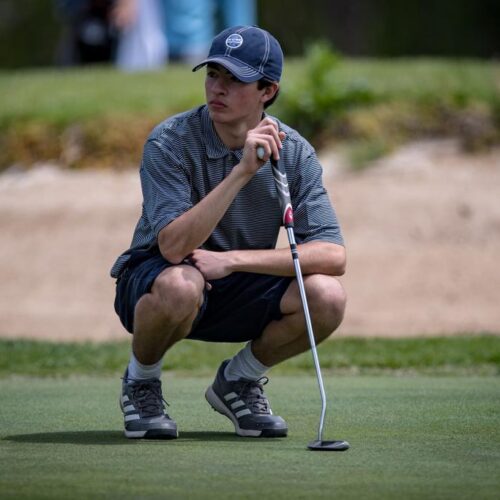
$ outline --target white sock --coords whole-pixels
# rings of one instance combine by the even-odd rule
[[[232,358],[225,368],[224,375],[227,381],[235,381],[240,379],[253,380],[258,380],[264,375],[269,368],[261,363],[253,354],[251,348],[251,341],[245,347]]]
[[[146,365],[139,363],[132,351],[128,367],[128,377],[131,381],[136,380],[141,380],[155,378],[160,379],[161,375],[162,365],[163,361],[161,358],[157,363],[150,365]]]

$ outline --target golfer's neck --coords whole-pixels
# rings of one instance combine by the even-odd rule
[[[219,123],[214,122],[214,126],[221,140],[229,149],[234,150],[243,148],[245,143],[247,132],[257,126],[260,121],[260,115],[257,115],[255,118],[234,123]]]

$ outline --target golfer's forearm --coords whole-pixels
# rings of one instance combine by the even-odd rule
[[[268,250],[238,250],[229,252],[234,272],[250,272],[283,276],[291,276],[295,274],[292,256],[289,248]],[[346,262],[344,247],[330,243],[318,242],[311,242],[298,246],[298,250],[301,269],[304,275],[317,273],[335,276],[340,276],[344,274]]]
[[[234,169],[221,183],[196,205],[173,221],[167,226],[161,230],[158,236],[158,242],[161,253],[167,260],[174,264],[180,263],[183,259],[206,241],[218,223],[225,213],[239,191],[248,181],[250,177],[241,174]]]

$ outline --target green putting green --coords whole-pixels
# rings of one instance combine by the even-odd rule
[[[230,422],[210,409],[204,398],[204,390],[212,379],[180,377],[171,373],[164,375],[164,395],[170,405],[169,412],[179,425],[180,437],[174,441],[129,441],[122,436],[122,417],[117,403],[120,379],[107,377],[43,378],[12,377],[0,380],[0,498],[246,498],[406,498],[498,498],[500,480],[500,377],[357,376],[324,377],[329,402],[324,439],[342,438],[350,442],[351,450],[341,453],[311,452],[306,449],[307,443],[316,437],[320,406],[316,379],[312,376],[274,376],[266,388],[275,412],[286,418],[290,429],[288,439],[262,440],[235,436]]]

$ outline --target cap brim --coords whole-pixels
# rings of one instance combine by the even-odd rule
[[[196,71],[210,63],[220,64],[231,73],[239,80],[246,83],[256,82],[265,76],[256,71],[252,68],[244,64],[233,58],[224,57],[220,56],[221,57],[211,57],[206,59],[194,67],[192,71]]]

